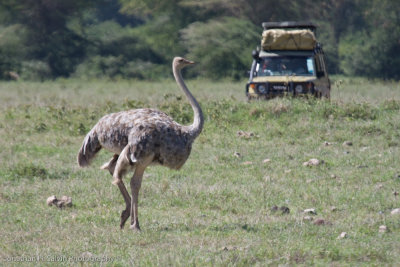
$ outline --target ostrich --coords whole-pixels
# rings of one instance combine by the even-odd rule
[[[138,215],[138,196],[142,181],[143,174],[147,166],[151,164],[157,164],[179,170],[190,155],[192,144],[202,130],[204,122],[203,114],[200,106],[186,86],[181,75],[181,68],[195,63],[180,57],[175,57],[172,64],[173,72],[176,81],[186,96],[194,112],[194,122],[188,126],[180,125],[163,112],[155,109],[137,109],[109,114],[102,117],[86,136],[78,155],[78,163],[80,167],[88,166],[98,151],[103,148],[115,154],[110,161],[104,164],[101,168],[108,170],[113,177],[113,184],[118,186],[126,205],[126,209],[121,212],[120,228],[122,229],[127,219],[131,216],[130,230],[140,230]],[[122,179],[127,171],[135,172],[130,180],[131,198]]]

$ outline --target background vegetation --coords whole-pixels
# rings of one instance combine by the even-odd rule
[[[319,39],[324,43],[330,73],[335,73],[387,79],[400,79],[400,6],[397,0],[303,0],[295,1],[283,0],[279,1],[209,0],[202,1],[182,0],[36,0],[1,0],[0,5],[0,78],[9,79],[13,72],[18,73],[22,79],[40,80],[71,76],[92,79],[102,77],[117,78],[157,79],[169,76],[171,58],[177,55],[185,55],[201,63],[188,73],[189,76],[199,76],[216,79],[226,77],[237,79],[245,76],[251,62],[251,51],[260,43],[261,23],[265,21],[300,20],[309,20],[319,25]]]
[[[332,101],[315,101],[311,99],[283,99],[246,103],[242,83],[192,80],[188,84],[205,111],[205,128],[194,145],[191,157],[179,172],[156,166],[147,169],[140,194],[139,210],[142,231],[139,235],[127,229],[119,230],[119,214],[125,205],[118,189],[111,184],[111,176],[98,168],[112,156],[103,150],[90,167],[82,169],[77,166],[76,156],[85,135],[100,117],[107,113],[135,107],[158,107],[183,124],[192,121],[192,110],[172,79],[161,82],[100,81],[92,82],[59,79],[55,82],[0,82],[0,101],[0,261],[41,256],[40,266],[53,266],[56,258],[106,257],[114,261],[96,265],[109,266],[263,266],[269,265],[394,266],[400,262],[400,215],[391,215],[392,210],[400,207],[399,197],[400,175],[399,163],[400,153],[400,89],[398,83],[369,81],[362,79],[345,79],[332,89]],[[73,207],[62,209],[47,206],[46,199],[51,195],[72,197]],[[302,166],[312,157],[325,162],[313,167]],[[307,208],[315,208],[316,215],[303,213]],[[387,232],[378,232],[381,225],[387,226]],[[15,261],[0,264],[21,266]],[[237,134],[241,131],[252,133],[245,136]],[[70,266],[70,262],[65,261],[58,264]],[[352,146],[342,144],[346,141],[352,141]],[[347,237],[338,237],[346,231]]]

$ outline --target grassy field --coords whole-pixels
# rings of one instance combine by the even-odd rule
[[[41,265],[51,265],[53,260],[68,266],[70,261],[107,266],[257,266],[288,264],[347,266],[363,265],[392,266],[400,263],[400,215],[391,215],[392,210],[400,207],[399,197],[396,192],[400,192],[400,85],[396,83],[358,79],[336,77],[331,102],[302,99],[280,99],[247,103],[244,96],[244,83],[201,81],[189,81],[188,86],[201,103],[206,119],[204,131],[195,142],[190,158],[180,172],[154,166],[147,169],[139,198],[139,215],[142,231],[139,235],[127,229],[119,230],[119,215],[125,205],[117,187],[111,184],[111,176],[98,168],[112,156],[103,150],[89,169],[80,169],[76,163],[76,155],[86,133],[104,114],[125,109],[141,107],[156,107],[168,113],[181,123],[190,124],[192,117],[192,110],[173,81],[159,82],[110,81],[86,82],[67,80],[41,83],[9,82],[0,83],[0,260],[0,264],[15,265],[22,259],[28,266],[38,259]],[[72,197],[73,207],[61,209],[47,206],[46,199],[51,195]],[[302,166],[312,157],[324,162],[317,166]],[[304,214],[304,209],[315,209],[316,214]],[[388,227],[385,233],[378,232],[381,225]],[[237,135],[239,131],[247,132],[249,136]],[[343,231],[347,237],[338,238]],[[349,140],[353,145],[342,145]]]

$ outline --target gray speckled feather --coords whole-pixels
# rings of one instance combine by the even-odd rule
[[[94,149],[88,145],[98,140],[99,145],[105,149],[113,153],[118,154],[129,144],[129,160],[134,163],[142,158],[148,157],[149,153],[154,154],[154,158],[153,163],[157,163],[174,169],[178,169],[183,165],[190,154],[192,144],[194,137],[190,134],[188,126],[183,126],[175,122],[167,115],[159,110],[151,109],[137,109],[109,114],[101,118],[99,121],[87,135],[82,146],[84,155]],[[95,150],[99,146],[94,146]]]
[[[129,144],[129,155],[132,162],[140,161],[141,158],[145,158],[150,153],[154,154],[154,163],[158,163],[174,169],[178,169],[184,164],[190,153],[192,140],[189,135],[185,130],[186,127],[174,122],[169,116],[162,112],[154,109],[138,109],[134,110],[126,111],[105,115],[93,129],[102,147],[118,155],[125,146]]]

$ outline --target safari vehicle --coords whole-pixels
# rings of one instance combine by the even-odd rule
[[[269,99],[278,96],[290,95],[294,96],[305,95],[312,95],[319,98],[323,97],[330,98],[330,82],[325,64],[322,46],[316,39],[316,27],[313,23],[291,22],[262,22],[263,29],[261,47],[253,51],[253,62],[251,67],[249,80],[246,86],[246,94],[248,99]]]

